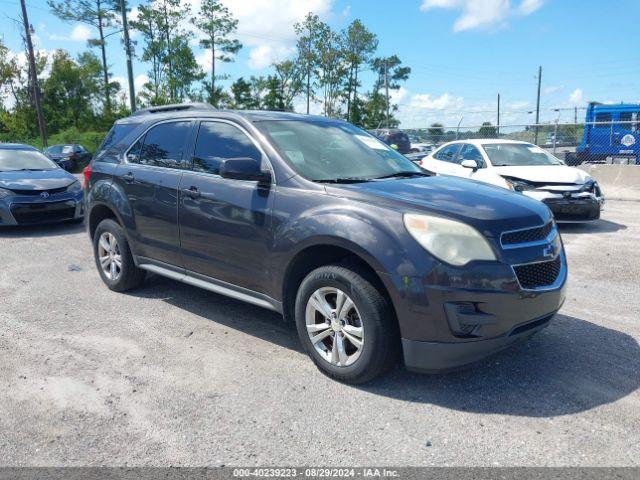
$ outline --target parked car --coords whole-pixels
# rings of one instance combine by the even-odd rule
[[[30,146],[18,144],[0,144],[0,226],[27,225],[71,220],[82,221],[83,215],[83,188],[75,177],[61,168],[38,150]]]
[[[539,147],[529,143],[503,139],[476,139],[447,143],[421,161],[421,166],[430,172],[468,178],[498,186],[521,193],[525,196],[544,202],[552,211],[558,222],[580,222],[597,220],[604,205],[604,196],[597,182],[590,177],[585,171],[565,165],[561,160]]]
[[[403,154],[411,153],[411,143],[408,135],[403,131],[396,129],[377,129],[370,132],[379,139],[399,152]]]
[[[88,163],[91,159],[92,154],[81,145],[75,144],[61,144],[51,146],[45,149],[44,153],[59,165],[66,170],[71,171],[77,168],[78,165]]]
[[[302,345],[319,368],[329,376],[350,383],[366,382],[393,366],[401,351],[407,368],[420,371],[438,371],[470,363],[528,337],[546,326],[564,301],[567,266],[562,243],[549,209],[526,196],[457,178],[428,175],[401,154],[359,128],[339,120],[281,112],[219,111],[200,104],[154,107],[117,122],[86,171],[88,222],[98,272],[108,289],[122,292],[139,286],[148,271],[282,313],[286,320],[294,320]]]
[[[413,143],[412,141],[411,146],[411,153],[423,153],[427,154],[431,152],[436,147],[432,144],[428,143]]]

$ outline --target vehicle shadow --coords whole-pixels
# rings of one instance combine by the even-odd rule
[[[360,388],[373,393],[412,402],[427,403],[462,411],[533,417],[550,417],[577,413],[616,401],[636,391],[640,386],[640,347],[635,339],[627,334],[570,316],[557,315],[549,326],[527,342],[493,356],[462,371],[436,375],[421,375],[398,369],[375,383]]]
[[[511,348],[460,371],[441,374],[426,375],[409,372],[400,366],[385,376],[365,385],[350,387],[400,400],[430,404],[461,411],[535,417],[548,417],[566,415],[584,411],[616,401],[636,391],[640,386],[640,347],[634,338],[624,333],[581,319],[564,315],[557,315],[548,327],[525,343]],[[156,298],[208,320],[289,349],[302,352],[295,327],[284,322],[279,314],[213,293],[153,275],[149,277],[144,287],[129,294],[147,298]]]
[[[64,222],[65,223],[60,223],[41,225],[17,226],[0,226],[0,238],[18,238],[23,237],[30,238],[56,236],[70,235],[82,232],[86,229],[84,223]]]
[[[232,329],[261,339],[282,347],[300,352],[304,351],[298,340],[297,334],[294,326],[283,321],[283,317],[278,313],[237,300],[153,274],[148,274],[144,284],[141,288],[125,293],[136,297],[159,299],[171,305],[208,320]]]
[[[596,221],[581,223],[557,223],[558,227],[561,234],[566,233],[588,234],[589,233],[609,233],[627,229],[626,225],[621,224],[607,220],[600,219]]]

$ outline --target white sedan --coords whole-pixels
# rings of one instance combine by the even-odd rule
[[[545,203],[552,211],[557,221],[564,222],[579,222],[599,219],[604,203],[604,197],[597,183],[583,170],[565,165],[561,160],[537,146],[529,143],[503,139],[475,139],[453,142],[445,144],[424,158],[420,163],[423,168],[436,174],[458,176],[480,181],[516,191]]]

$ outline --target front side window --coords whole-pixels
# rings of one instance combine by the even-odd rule
[[[610,123],[612,119],[612,117],[610,113],[599,113],[595,115],[595,121],[596,123],[595,128],[610,128]]]
[[[363,181],[405,173],[421,175],[421,169],[408,159],[372,135],[350,124],[330,121],[322,122],[294,120],[273,120],[269,121],[256,122],[256,126],[261,130],[292,168],[305,178],[315,181]]]
[[[619,116],[619,129],[623,130],[632,131],[633,129],[633,116],[632,112],[621,112]]]
[[[259,163],[262,157],[261,153],[248,136],[236,126],[227,123],[206,121],[201,123],[198,134],[193,160],[193,167],[194,171],[216,174],[217,176],[221,164],[224,160],[236,158],[250,158]]]
[[[167,168],[181,168],[183,155],[187,137],[191,127],[190,121],[164,123],[154,126],[145,134],[138,158],[136,163],[152,166],[157,166]],[[137,144],[129,151],[128,159],[137,145]]]
[[[483,147],[492,164],[494,167],[509,166],[523,166],[546,165],[563,165],[563,162],[556,157],[548,153],[541,148],[532,144],[501,143],[495,144],[484,144]]]
[[[473,145],[469,144],[465,144],[462,148],[458,157],[458,163],[460,163],[464,160],[475,160],[480,168],[484,167],[484,161],[482,156],[479,150]]]

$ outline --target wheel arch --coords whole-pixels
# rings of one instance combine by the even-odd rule
[[[295,301],[299,285],[308,274],[315,269],[325,265],[338,264],[352,268],[376,286],[385,297],[395,315],[395,307],[386,285],[378,271],[379,267],[359,246],[347,244],[342,239],[340,246],[326,239],[325,241],[306,246],[297,251],[288,263],[284,272],[282,283],[282,310],[285,321],[294,321]]]

